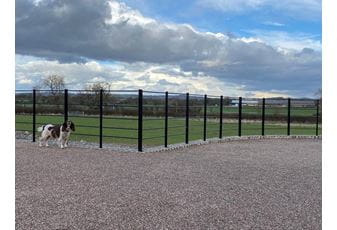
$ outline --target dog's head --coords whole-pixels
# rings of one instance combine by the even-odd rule
[[[69,121],[63,123],[62,127],[62,131],[66,131],[67,132],[71,131],[75,131],[75,126],[73,122],[69,120]]]

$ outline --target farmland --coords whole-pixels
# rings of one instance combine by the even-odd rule
[[[100,125],[99,113],[101,108],[103,127],[102,131],[103,143],[113,143],[133,145],[137,145],[138,139],[138,112],[142,111],[143,121],[143,142],[144,146],[164,145],[165,127],[165,111],[167,107],[168,125],[168,144],[184,143],[186,131],[186,111],[188,111],[189,122],[188,131],[189,141],[204,139],[204,116],[206,116],[206,139],[219,137],[220,129],[220,109],[222,108],[223,119],[222,136],[238,136],[239,107],[234,103],[238,98],[223,97],[222,105],[219,97],[210,97],[206,100],[203,95],[191,94],[188,100],[188,110],[186,110],[187,99],[185,94],[168,94],[166,103],[164,93],[145,92],[142,101],[142,109],[139,109],[139,98],[138,91],[124,92],[109,91],[103,93],[100,101],[99,91],[70,91],[66,93],[62,92],[53,95],[48,91],[37,91],[35,103],[32,99],[32,93],[27,91],[21,92],[16,95],[16,130],[31,133],[33,121],[33,104],[36,104],[36,128],[47,123],[59,124],[63,122],[65,113],[76,125],[76,131],[72,134],[71,140],[99,143]],[[291,125],[290,135],[316,135],[317,109],[317,101],[309,99],[292,99],[290,110],[290,119]],[[265,99],[265,135],[287,135],[288,106],[287,99]],[[242,117],[241,135],[262,135],[262,114],[263,108],[261,98],[253,104],[248,104],[248,98],[242,104]],[[321,110],[317,121],[321,121]],[[319,127],[319,136],[322,129]]]
[[[137,143],[138,131],[137,133],[138,123],[137,117],[131,116],[104,116],[103,121],[103,136],[103,142],[109,143],[130,144],[132,145]],[[99,138],[99,116],[75,116],[69,115],[69,119],[75,122],[76,130],[70,139],[78,141],[98,142]],[[144,145],[163,145],[164,141],[164,117],[143,117],[143,141]],[[185,141],[185,118],[168,117],[168,144],[181,143]],[[189,125],[189,141],[203,139],[203,120],[196,118],[190,118]],[[286,122],[278,122],[266,121],[265,126],[265,135],[287,135],[287,126]],[[291,125],[291,135],[315,135],[316,131],[316,124],[305,124],[295,123]],[[21,131],[26,131],[31,132],[32,128],[32,115],[22,114],[16,114],[16,130]],[[261,135],[261,121],[247,121],[243,120],[242,127],[242,135]],[[237,121],[230,119],[224,119],[223,126],[223,136],[238,136],[238,125]],[[63,122],[63,115],[37,115],[36,118],[37,127],[43,124],[51,123],[58,124]],[[207,138],[219,137],[219,120],[210,118],[207,122]],[[319,134],[321,134],[321,128],[319,128]]]

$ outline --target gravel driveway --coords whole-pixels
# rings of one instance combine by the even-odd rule
[[[267,139],[263,140],[249,140],[194,146],[178,150],[153,153],[119,153],[106,150],[77,148],[59,149],[55,147],[39,148],[36,143],[16,141],[16,229],[190,229],[321,229],[321,140],[291,139]]]

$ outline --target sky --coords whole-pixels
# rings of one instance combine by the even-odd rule
[[[159,91],[201,93],[216,95],[252,97],[315,97],[316,92],[322,87],[322,39],[321,0],[188,0],[182,1],[158,0],[16,0],[15,9],[16,89],[30,89],[41,84],[41,79],[52,74],[64,76],[67,89],[81,89],[96,82],[110,82],[113,89],[140,89]]]

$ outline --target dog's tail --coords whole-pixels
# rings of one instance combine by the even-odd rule
[[[37,131],[40,132],[42,132],[45,126],[46,125],[38,127]]]

